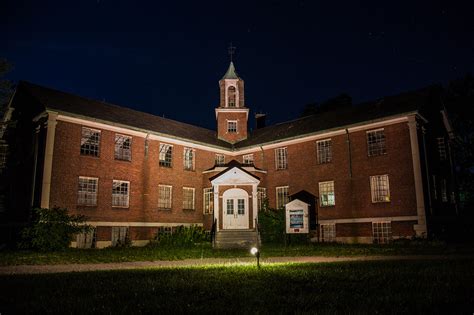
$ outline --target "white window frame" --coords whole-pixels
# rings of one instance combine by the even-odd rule
[[[372,231],[373,243],[378,244],[386,244],[390,242],[392,238],[392,236],[391,221],[382,221],[378,222],[372,222]]]
[[[94,228],[89,229],[91,230],[81,232],[81,233],[76,234],[76,248],[95,248],[96,240],[96,229]]]
[[[447,182],[445,178],[443,178],[441,181],[441,198],[442,202],[448,202]]]
[[[203,214],[212,214],[213,212],[214,195],[213,188],[211,187],[209,188],[204,188],[203,191]]]
[[[81,132],[81,139],[80,154],[84,156],[88,156],[99,157],[100,155],[101,130],[91,128],[83,126]],[[97,134],[97,139],[90,140],[93,135],[94,135]]]
[[[183,158],[184,170],[193,171],[195,170],[195,149],[186,147],[183,150]]]
[[[380,128],[378,129],[366,131],[367,149],[367,153],[369,157],[374,156],[385,155],[386,153],[386,141],[385,132],[384,128]]]
[[[118,245],[119,243],[124,244],[129,236],[129,229],[130,228],[121,226],[119,227],[112,227],[111,230],[111,246],[114,247]]]
[[[215,164],[216,166],[220,166],[225,165],[225,155],[223,154],[216,154],[215,157]]]
[[[78,179],[78,193],[77,206],[97,206],[98,188],[98,181],[99,179],[95,177],[91,177],[79,176]],[[94,186],[91,184],[91,180],[95,182]],[[91,190],[92,187],[95,186],[95,191]],[[81,186],[81,181],[85,182]],[[82,186],[86,190],[81,190]]]
[[[158,209],[163,210],[171,210],[172,206],[172,188],[174,188],[170,185],[166,185],[160,184],[158,186]],[[163,194],[164,190],[168,190],[169,188],[169,191],[166,191],[165,194],[169,193],[169,196],[164,196],[169,198],[163,198]]]
[[[183,195],[183,200],[182,209],[185,210],[195,210],[195,188],[191,187],[183,187],[182,191]],[[190,200],[186,200],[186,193],[190,193],[188,192],[192,192],[192,198],[190,203]]]
[[[173,145],[165,143],[160,143],[159,152],[159,166],[162,167],[167,167],[171,169],[172,165]]]
[[[121,134],[115,134],[115,145],[114,156],[115,160],[130,161],[131,161],[132,156],[132,137],[130,136],[125,135]],[[128,148],[124,148],[125,144],[124,146],[126,140],[129,140],[128,144]]]
[[[130,181],[120,180],[113,180],[112,193],[112,207],[117,208],[129,208],[130,185]],[[127,193],[126,195],[122,193],[114,193],[114,189],[119,186],[122,187],[122,184],[126,184],[127,189]]]
[[[370,181],[371,195],[372,203],[379,203],[390,202],[391,199],[390,192],[389,174],[385,174],[383,175],[378,175],[370,176]],[[386,188],[381,186],[381,184],[386,184]]]
[[[319,193],[320,207],[326,207],[335,206],[335,192],[334,181],[327,181],[323,182],[319,182]],[[331,195],[332,193],[332,197],[331,199]]]
[[[320,227],[321,239],[320,237],[321,242],[335,242],[336,240],[336,224],[321,224]]]
[[[447,155],[446,142],[444,137],[438,137],[437,140],[437,144],[439,156],[439,160],[442,161],[446,161],[447,159]]]
[[[257,201],[258,211],[267,210],[266,208],[265,210],[265,201],[267,197],[266,188],[264,187],[257,187]]]
[[[281,147],[275,149],[275,166],[276,170],[280,170],[287,169],[288,167],[288,156],[287,147]]]
[[[254,163],[254,155],[252,154],[245,154],[247,155],[243,155],[242,160],[243,164],[248,165],[253,165]]]
[[[316,144],[317,154],[318,164],[324,164],[332,162],[332,140],[330,137],[329,139],[325,139],[317,141]]]
[[[238,121],[236,120],[227,120],[227,132],[230,133],[237,133],[238,131]]]
[[[8,144],[2,143],[0,145],[0,175],[6,167],[8,154]]]
[[[289,195],[289,186],[280,186],[276,187],[276,208],[279,209],[283,207],[288,203]],[[285,197],[286,194],[286,199]]]

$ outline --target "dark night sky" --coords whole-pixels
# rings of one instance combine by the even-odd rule
[[[355,103],[418,88],[435,83],[442,83],[474,72],[474,11],[469,2],[443,1],[368,1],[364,2],[312,1],[125,1],[113,0],[5,1],[0,4],[1,35],[0,55],[15,65],[8,78],[16,81],[21,79],[88,97],[215,129],[214,109],[218,103],[218,82],[228,67],[227,45],[232,41],[237,48],[236,69],[246,83],[246,103],[251,109],[268,113],[270,123],[296,118],[305,104],[326,99],[344,92],[351,94]]]

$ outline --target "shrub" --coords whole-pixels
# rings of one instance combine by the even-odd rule
[[[149,243],[153,245],[180,247],[190,247],[196,245],[197,243],[208,242],[210,241],[209,234],[205,231],[203,227],[193,225],[188,227],[182,226],[176,227],[172,233],[158,232],[155,242]]]
[[[285,239],[285,211],[282,209],[275,209],[267,208],[267,210],[259,212],[258,216],[259,230],[262,242],[265,243],[284,243]]]
[[[66,208],[55,207],[51,209],[37,208],[33,210],[33,212],[31,224],[22,231],[22,241],[19,246],[22,248],[29,248],[44,251],[51,251],[64,250],[68,248],[72,239],[75,234],[89,231],[91,227],[87,225],[85,225],[86,217],[82,215],[69,215]]]

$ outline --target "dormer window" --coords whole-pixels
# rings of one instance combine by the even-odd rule
[[[230,86],[228,89],[228,107],[236,107],[236,88],[234,86]]]

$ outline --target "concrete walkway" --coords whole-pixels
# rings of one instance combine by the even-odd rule
[[[218,258],[190,259],[170,261],[145,261],[133,262],[111,263],[89,264],[71,264],[49,265],[32,265],[0,266],[0,275],[29,274],[38,274],[94,271],[135,269],[173,267],[183,267],[207,265],[235,265],[242,264],[247,265],[256,263],[256,259],[251,257],[246,258]],[[458,259],[463,257],[472,259],[472,257],[460,256],[426,255],[412,255],[408,256],[372,256],[338,257],[307,256],[293,257],[272,257],[261,259],[261,265],[272,263],[322,263],[352,261],[380,261],[403,260],[445,260]]]

